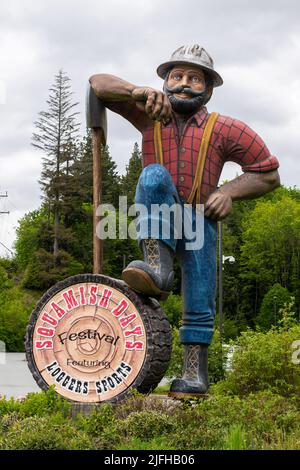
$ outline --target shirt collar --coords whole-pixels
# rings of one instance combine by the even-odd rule
[[[189,118],[188,122],[190,123],[194,120],[198,127],[201,127],[202,123],[204,122],[208,115],[208,112],[206,107],[204,106],[202,106],[199,111]],[[163,124],[163,126],[167,126],[171,124],[171,123],[166,124],[168,125]],[[173,116],[173,120],[175,120],[175,116]]]
[[[198,127],[202,127],[201,126],[203,122],[206,118],[208,114],[207,108],[204,106],[202,106],[200,110],[195,114],[192,116],[191,120],[195,120],[198,126]]]

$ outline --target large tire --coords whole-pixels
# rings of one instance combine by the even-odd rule
[[[154,299],[139,295],[131,290],[124,282],[103,275],[83,274],[70,277],[56,284],[47,291],[39,301],[31,315],[26,333],[25,348],[28,365],[35,380],[42,390],[46,390],[53,384],[57,392],[71,401],[90,403],[119,401],[126,397],[130,390],[136,389],[142,393],[148,393],[155,388],[164,376],[170,360],[172,339],[170,325],[158,302]]]

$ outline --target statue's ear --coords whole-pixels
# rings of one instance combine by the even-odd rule
[[[208,85],[207,90],[208,88],[208,91],[206,103],[210,100],[213,93],[213,85]]]

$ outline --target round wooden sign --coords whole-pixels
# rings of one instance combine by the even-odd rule
[[[42,298],[31,316],[27,331],[26,348],[27,360],[34,377],[43,390],[54,384],[57,392],[72,401],[89,403],[118,400],[126,395],[132,387],[148,391],[162,378],[169,361],[171,349],[171,334],[169,325],[158,304],[149,299],[147,302],[128,288],[123,282],[101,275],[85,274],[71,277],[53,286]],[[159,366],[159,374],[154,370],[162,358],[164,353],[163,367]],[[161,324],[159,331],[158,320]]]

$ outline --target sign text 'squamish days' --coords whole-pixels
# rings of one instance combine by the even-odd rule
[[[113,291],[106,287],[99,298],[98,285],[92,285],[86,292],[84,286],[79,286],[79,296],[74,294],[74,289],[72,288],[62,293],[62,297],[61,302],[52,302],[51,306],[56,315],[50,315],[46,310],[40,318],[42,324],[37,327],[37,333],[46,339],[36,341],[35,345],[36,349],[53,349],[53,340],[51,339],[55,334],[55,329],[58,325],[60,320],[67,314],[73,310],[79,307],[87,305],[97,306],[109,310],[110,299]],[[125,340],[125,348],[129,350],[141,350],[145,347],[143,341],[138,341],[126,340],[132,336],[143,336],[142,325],[137,325],[134,329],[130,329],[130,325],[137,317],[136,311],[127,316],[126,311],[129,305],[128,300],[124,297],[119,302],[110,312],[113,317],[117,318],[122,329]],[[116,344],[119,338],[114,338],[108,335],[104,335],[98,339],[104,338],[105,341]],[[92,332],[81,332],[81,336],[92,335]],[[65,340],[63,333],[58,336],[62,342]],[[69,337],[70,341],[75,340],[75,333]],[[45,322],[50,326],[43,326]]]

